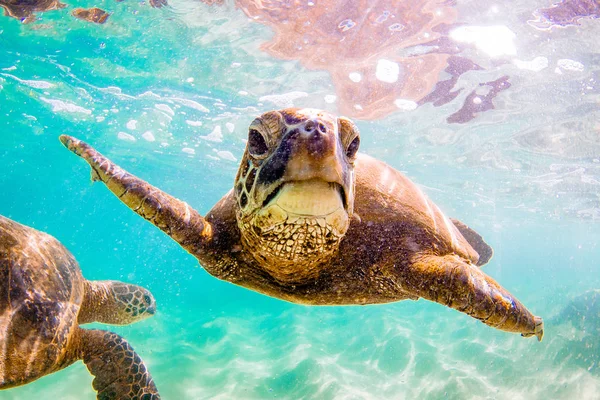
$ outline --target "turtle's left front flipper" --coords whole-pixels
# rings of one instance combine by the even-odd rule
[[[84,142],[67,135],[61,135],[60,140],[68,149],[86,160],[92,169],[92,179],[102,181],[121,201],[138,214],[158,227],[176,241],[189,252],[195,255],[202,246],[211,239],[211,226],[201,215],[186,203],[162,191],[122,169]]]
[[[437,256],[433,255],[421,255],[416,257],[411,264],[400,271],[401,283],[404,289],[417,296],[440,303],[469,315],[492,327],[505,331],[521,333],[523,337],[536,336],[540,342],[543,336],[543,321],[529,312],[526,307],[522,304],[504,288],[474,265],[468,263],[456,255]]]
[[[126,340],[113,332],[98,330],[90,330],[80,329],[79,340],[79,355],[83,360],[91,374],[95,376],[92,384],[97,393],[97,400],[121,400],[125,399],[160,400],[160,396],[151,376],[143,361]]]

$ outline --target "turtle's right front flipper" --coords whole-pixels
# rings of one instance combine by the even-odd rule
[[[97,393],[97,400],[137,399],[144,400],[160,400],[160,396],[151,376],[143,361],[126,340],[113,332],[98,330],[88,330],[80,329],[79,353],[91,374],[95,376],[92,384]]]
[[[67,135],[61,135],[60,140],[68,149],[86,160],[92,169],[92,179],[101,181],[124,203],[138,214],[158,227],[176,241],[190,253],[195,254],[211,237],[211,225],[196,211],[186,203],[173,197],[122,169],[84,142]]]

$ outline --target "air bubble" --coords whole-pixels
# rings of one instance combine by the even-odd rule
[[[348,30],[353,28],[356,24],[353,20],[349,19],[348,19],[341,21],[338,26],[338,28],[342,30],[342,32],[344,32]]]
[[[388,29],[393,32],[396,32],[404,30],[405,26],[399,23],[396,23],[389,26]]]

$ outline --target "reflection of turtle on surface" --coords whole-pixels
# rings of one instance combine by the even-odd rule
[[[422,297],[457,309],[495,328],[541,339],[543,334],[542,319],[534,316],[508,292],[478,268],[491,257],[492,251],[479,235],[462,223],[453,223],[405,176],[384,163],[357,152],[359,145],[359,132],[350,120],[313,109],[288,109],[264,113],[250,125],[248,141],[234,187],[203,217],[185,203],[165,193],[123,170],[85,143],[65,135],[60,138],[63,144],[91,164],[93,180],[100,180],[129,207],[164,231],[195,257],[209,273],[221,279],[291,302],[315,305],[333,305],[383,303]]]
[[[32,22],[36,20],[34,13],[42,12],[61,9],[68,6],[59,0],[0,0],[0,8],[3,8],[6,16],[12,17],[26,23]],[[72,15],[80,19],[95,23],[102,24],[106,21],[109,15],[107,12],[99,8],[94,7],[89,9],[78,8],[72,11]],[[167,0],[149,0],[151,6],[157,8],[167,5]]]
[[[34,13],[61,9],[66,7],[66,4],[60,2],[60,0],[0,0],[0,7],[4,8],[5,12],[5,15],[20,20],[25,23],[33,22],[35,19]]]
[[[67,249],[53,237],[0,216],[0,333],[0,390],[25,384],[64,368],[81,359],[94,376],[93,387],[98,393],[98,399],[161,399],[152,379],[143,362],[126,340],[114,333],[106,331],[81,329],[78,325],[95,321],[114,324],[127,324],[141,320],[155,313],[155,302],[149,291],[138,286],[115,281],[87,281],[83,277],[76,261]]]

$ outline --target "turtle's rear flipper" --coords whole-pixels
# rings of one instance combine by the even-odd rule
[[[467,241],[475,250],[479,255],[479,259],[477,263],[478,266],[483,266],[492,258],[493,254],[493,250],[484,240],[478,233],[469,227],[465,224],[458,220],[451,218],[452,222]]]
[[[201,215],[186,203],[168,194],[125,171],[84,142],[66,135],[61,135],[60,140],[68,149],[86,160],[92,169],[92,179],[102,181],[121,201],[138,214],[162,230],[176,241],[189,252],[195,255],[211,237],[211,226]]]
[[[120,336],[112,332],[97,330],[82,330],[81,339],[81,353],[83,360],[91,374],[95,376],[92,384],[97,393],[97,400],[135,399],[146,400],[159,400],[160,396],[151,376],[142,360],[135,352],[128,342]]]
[[[523,337],[536,336],[540,342],[543,335],[543,324],[542,319],[531,314],[523,304],[491,278],[474,266],[466,262],[456,255],[439,256],[429,255],[421,255],[412,260],[412,263],[403,268],[399,274],[401,280],[400,285],[406,290],[417,296],[445,305],[471,316],[492,327],[509,332],[521,333]]]

